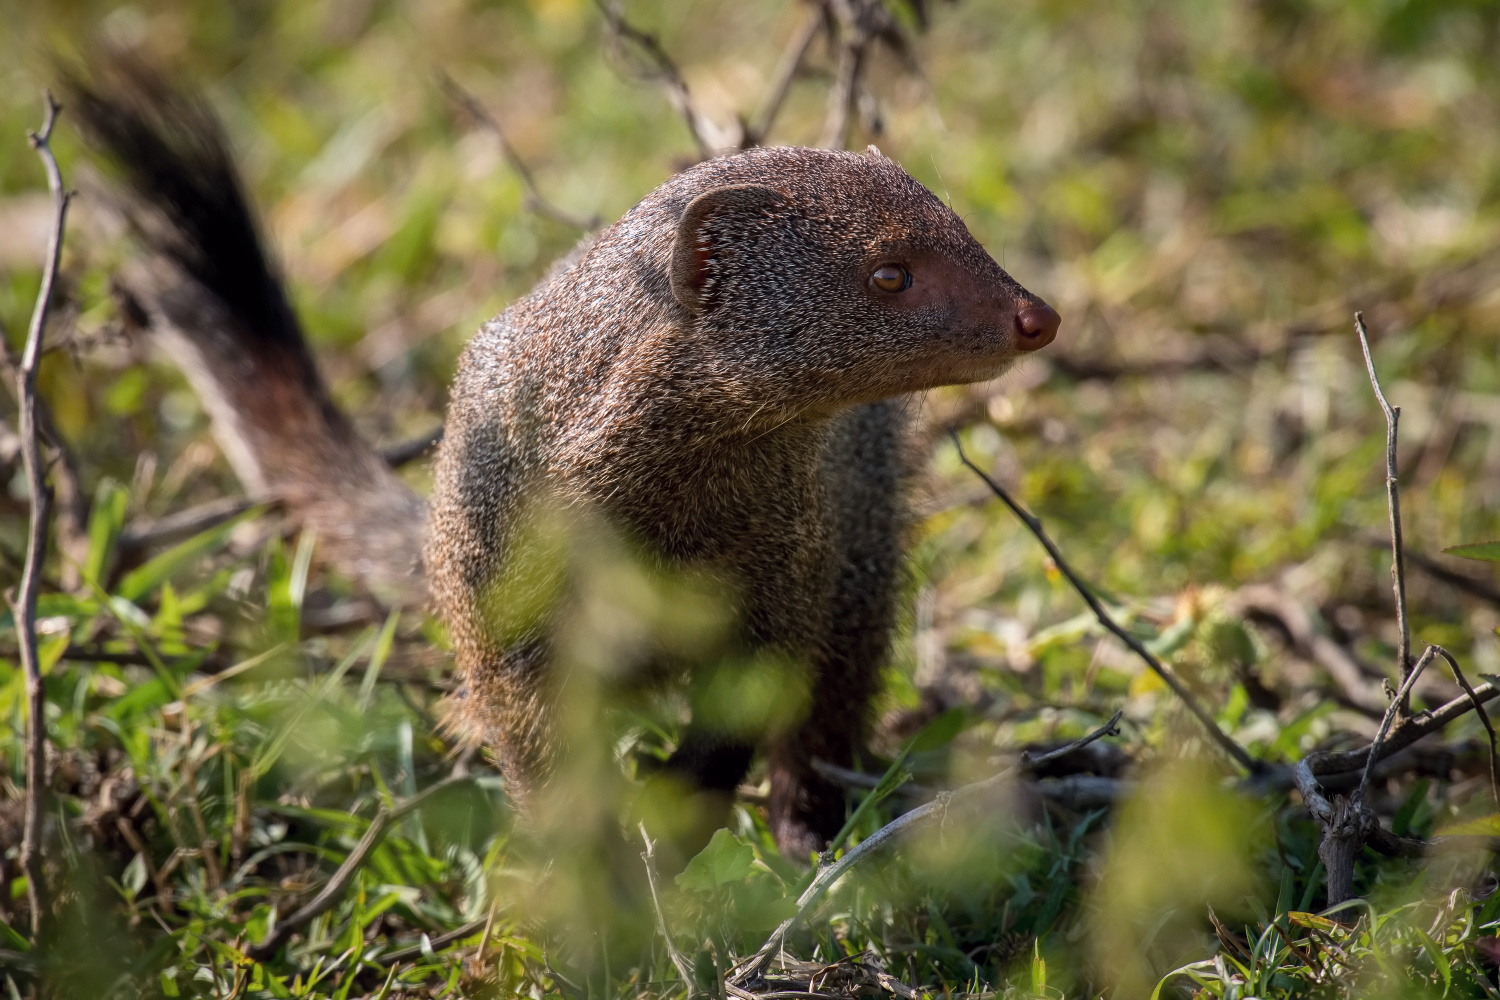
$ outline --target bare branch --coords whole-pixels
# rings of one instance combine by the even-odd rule
[[[524,193],[523,201],[527,209],[558,222],[589,232],[597,230],[602,222],[598,216],[581,217],[554,204],[541,193],[530,167],[518,154],[499,122],[474,95],[462,87],[443,70],[438,70],[438,84],[449,100],[460,107],[476,122],[488,130],[498,141],[502,155],[520,180]]]
[[[1116,711],[1107,723],[1087,736],[1064,746],[1033,757],[1029,751],[1021,753],[1021,764],[1028,769],[1033,769],[1042,764],[1051,762],[1070,755],[1104,737],[1110,735],[1119,735],[1118,724],[1123,714],[1123,708]]]
[[[684,120],[695,143],[700,159],[709,159],[719,151],[742,149],[746,143],[745,130],[742,124],[732,131],[722,129],[695,107],[689,88],[679,69],[655,36],[630,24],[623,16],[620,0],[594,0],[605,20],[611,40],[622,53],[627,43],[643,55],[647,64],[641,71],[645,77],[660,85],[672,106]]]
[[[864,33],[858,19],[843,13],[848,10],[849,2],[836,2],[835,7],[840,11],[838,61],[834,84],[829,93],[827,114],[819,145],[826,148],[842,149],[846,147],[849,128],[858,88],[858,80],[864,65],[868,38]]]
[[[758,145],[763,144],[775,121],[816,37],[825,25],[825,14],[821,5],[814,3],[809,11],[808,16],[788,46],[778,66],[766,105],[756,124],[750,129],[746,137],[746,145]]]
[[[1063,777],[1023,782],[1022,786],[1027,792],[1045,801],[1076,812],[1116,804],[1135,792],[1135,783],[1129,780],[1092,774],[1079,773]],[[837,766],[815,758],[811,763],[815,773],[842,787],[869,790],[878,787],[880,776]],[[941,792],[914,782],[908,782],[896,789],[895,794],[919,801],[929,801]]]
[[[1379,834],[1388,851],[1394,849],[1390,841],[1399,839],[1383,830],[1365,802],[1370,778],[1380,758],[1393,722],[1400,713],[1400,706],[1406,703],[1412,686],[1436,656],[1438,648],[1429,646],[1393,697],[1374,738],[1365,751],[1364,769],[1356,790],[1349,796],[1336,795],[1328,799],[1315,775],[1317,753],[1303,759],[1294,767],[1294,781],[1310,812],[1322,831],[1318,854],[1326,869],[1327,906],[1335,906],[1353,897],[1354,862],[1362,848]]]
[[[36,379],[51,298],[54,290],[71,193],[66,190],[50,141],[60,108],[49,91],[44,93],[46,110],[42,131],[28,133],[28,141],[43,162],[55,211],[44,269],[16,379],[23,463],[30,494],[31,508],[26,556],[17,596],[12,604],[27,692],[26,794],[21,866],[27,877],[33,936],[40,937],[47,913],[41,853],[41,829],[47,781],[45,753],[45,696],[39,664],[36,627],[37,601],[45,555],[53,494],[46,480],[40,452]]]
[[[245,953],[255,961],[263,961],[274,956],[298,929],[336,904],[364,861],[380,842],[390,825],[426,803],[433,797],[457,784],[470,780],[471,776],[465,773],[455,773],[415,795],[381,809],[374,818],[358,843],[318,894],[309,902],[279,923],[266,939],[245,949]]]
[[[781,923],[757,952],[737,965],[738,971],[732,978],[732,984],[742,988],[760,977],[782,945],[788,932],[805,917],[825,891],[862,860],[909,828],[933,816],[946,813],[951,807],[981,798],[1003,787],[1020,769],[1019,763],[989,778],[940,794],[932,801],[903,814],[881,828],[818,873],[798,899],[798,908],[794,915]],[[1037,761],[1055,759],[1073,752],[1112,732],[1120,716],[1118,712],[1108,723],[1081,739],[1039,757]]]
[[[134,557],[157,545],[170,543],[205,531],[258,506],[267,506],[275,501],[253,500],[242,497],[224,497],[176,512],[154,520],[129,524],[122,531],[116,543],[116,550],[122,558]]]
[[[427,944],[433,949],[440,948],[467,937],[488,927],[493,920],[495,912],[493,905],[486,917],[475,919],[449,931],[429,937]],[[390,965],[423,957],[423,945],[418,944],[379,956],[381,964]]]
[[[54,516],[58,545],[69,558],[63,569],[64,587],[70,589],[76,585],[76,580],[69,578],[73,565],[82,566],[86,561],[88,545],[87,525],[89,504],[82,487],[76,459],[58,428],[47,400],[38,395],[34,400],[36,425],[40,439],[53,454],[48,468],[54,488]],[[9,332],[0,321],[0,362],[14,392],[18,387],[21,370],[21,360],[10,347]],[[42,356],[52,352],[44,348]]]
[[[1399,484],[1397,476],[1397,445],[1400,408],[1391,406],[1384,395],[1374,366],[1362,312],[1355,312],[1355,327],[1372,387],[1386,419],[1386,486],[1392,554],[1392,576],[1399,634],[1397,659],[1403,683],[1412,670],[1400,509]],[[1404,699],[1398,709],[1404,717],[1409,714],[1409,701]]]
[[[1474,687],[1472,694],[1465,694],[1435,709],[1399,719],[1386,739],[1384,756],[1388,758],[1396,752],[1441,729],[1478,705],[1500,696],[1500,688],[1489,682]],[[1357,750],[1318,754],[1307,758],[1312,773],[1321,777],[1360,770],[1366,765],[1369,746]]]
[[[961,462],[979,477],[997,497],[1003,501],[1040,542],[1058,569],[1084,600],[1099,622],[1137,655],[1161,678],[1205,728],[1212,740],[1249,774],[1256,774],[1263,770],[1264,765],[1254,759],[1219,727],[1211,715],[1201,706],[1176,675],[1127,630],[1115,622],[1082,579],[1075,572],[1043,529],[1040,521],[1025,510],[1000,486],[968,458],[955,431],[949,431]]]
[[[1382,749],[1394,717],[1398,714],[1400,706],[1407,703],[1411,689],[1417,679],[1434,658],[1436,651],[1436,647],[1429,646],[1405,679],[1383,718],[1369,749],[1363,774],[1354,796],[1355,803],[1362,807],[1374,765],[1379,761]]]
[[[1459,686],[1464,690],[1488,735],[1491,788],[1492,797],[1500,809],[1500,753],[1497,753],[1497,737],[1496,732],[1475,690],[1469,683],[1453,656],[1443,646],[1433,646],[1437,653],[1447,661]]]

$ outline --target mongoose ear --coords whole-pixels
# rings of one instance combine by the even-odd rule
[[[704,230],[705,223],[713,216],[756,216],[785,203],[787,198],[775,189],[761,185],[737,185],[711,189],[695,197],[685,209],[677,228],[670,267],[670,282],[674,297],[685,307],[694,312],[702,312],[707,304],[704,294],[709,273],[708,266],[719,250]]]

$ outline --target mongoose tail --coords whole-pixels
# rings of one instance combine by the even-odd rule
[[[117,165],[129,195],[125,209],[148,252],[119,276],[127,309],[183,369],[211,417],[213,431],[228,461],[251,496],[279,499],[291,515],[317,534],[321,558],[386,599],[407,602],[425,594],[418,563],[427,510],[338,410],[318,372],[278,272],[267,251],[219,122],[201,100],[173,90],[152,70],[126,55],[112,54],[86,82],[75,76],[65,80],[66,104],[88,138]]]

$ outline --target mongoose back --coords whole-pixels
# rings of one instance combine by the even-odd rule
[[[259,241],[218,128],[199,102],[173,94],[128,66],[109,92],[78,85],[74,102],[91,132],[125,168],[152,257],[128,287],[152,329],[165,333],[196,367],[195,383],[247,487],[276,492],[326,538],[328,521],[354,544],[334,547],[329,558],[354,576],[388,587],[408,571],[410,593],[428,591],[453,640],[461,683],[453,708],[460,725],[494,748],[510,789],[524,807],[566,749],[555,720],[559,690],[547,617],[520,633],[495,625],[491,598],[503,585],[528,512],[538,504],[585,510],[605,521],[663,566],[706,572],[735,594],[737,647],[775,653],[805,670],[810,698],[802,718],[777,727],[769,747],[771,827],[786,850],[818,849],[844,821],[844,794],[814,771],[813,759],[849,766],[861,742],[894,622],[912,465],[906,448],[907,393],[989,379],[1056,336],[1058,314],[1002,271],[950,209],[886,156],[799,148],[758,148],[701,163],[672,177],[479,332],[464,352],[453,387],[419,569],[402,564],[424,531],[419,504],[332,407]],[[696,788],[728,798],[749,767],[756,739],[691,725],[667,767]],[[394,534],[410,542],[359,552],[358,538]]]

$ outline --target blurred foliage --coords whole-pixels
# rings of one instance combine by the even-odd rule
[[[1244,584],[1274,584],[1365,663],[1388,675],[1396,644],[1383,533],[1383,428],[1350,327],[1353,309],[1365,309],[1387,395],[1400,406],[1406,539],[1420,553],[1500,537],[1500,5],[1489,0],[964,0],[935,7],[915,78],[881,54],[870,71],[883,130],[857,129],[949,201],[1008,270],[1063,312],[1060,342],[993,386],[927,394],[930,420],[963,417],[965,448],[1030,506],[1128,624],[1184,673],[1253,754],[1280,762],[1374,727],[1284,635],[1235,603]],[[57,144],[66,178],[82,189],[64,253],[64,289],[41,382],[96,501],[84,589],[44,595],[41,624],[61,840],[59,942],[69,942],[59,996],[683,995],[640,894],[639,848],[623,838],[560,852],[514,831],[498,781],[439,728],[444,666],[420,617],[338,625],[350,597],[258,514],[107,573],[122,525],[238,491],[181,374],[115,329],[107,279],[130,252],[65,117]],[[988,775],[1010,749],[1082,735],[1123,704],[1139,796],[1112,815],[1042,806],[1019,787],[1007,806],[938,825],[858,869],[790,940],[788,951],[827,964],[857,956],[913,986],[1008,996],[1496,996],[1500,904],[1487,856],[1360,862],[1355,887],[1370,901],[1353,927],[1311,914],[1323,904],[1315,827],[1285,796],[1245,801],[1167,692],[1094,624],[1037,547],[939,444],[915,552],[911,616],[895,651],[877,749],[894,759],[910,734],[943,719],[948,737],[899,758],[901,771],[931,785]],[[605,54],[598,14],[586,0],[276,0],[229,4],[0,0],[0,323],[18,345],[37,289],[47,213],[41,171],[26,143],[54,55],[79,58],[100,35],[136,41],[208,93],[225,119],[325,372],[370,438],[393,443],[437,424],[457,352],[478,324],[524,292],[581,234],[530,212],[493,138],[456,115],[436,82],[441,68],[497,115],[550,199],[582,216],[615,217],[692,155],[693,144],[662,97]],[[703,854],[661,885],[671,931],[706,985],[787,915],[807,876],[775,850],[753,794]],[[631,0],[629,15],[659,35],[708,115],[752,114],[805,10],[780,0],[701,3]],[[1487,816],[1479,722],[1470,716],[1446,733],[1446,770],[1381,785],[1379,805],[1398,831],[1424,836]],[[394,827],[338,904],[265,964],[243,956],[350,852],[377,809],[453,773],[456,758],[473,776]],[[1500,673],[1499,608],[1412,571],[1413,634],[1446,645],[1477,672]],[[587,774],[631,779],[674,745],[681,703],[609,703]],[[599,568],[600,626],[685,634],[666,612],[702,602],[689,585],[640,573],[626,558]],[[16,840],[24,703],[9,621],[0,630],[0,840]],[[0,977],[24,985],[48,955],[29,950],[13,851],[4,860]],[[18,575],[27,505],[13,446],[0,441],[0,584]],[[817,48],[771,139],[810,143],[820,130],[829,58]],[[548,828],[590,837],[621,805],[604,793]],[[903,792],[855,815],[848,843],[869,835],[908,798]],[[1445,701],[1455,690],[1435,674],[1418,689],[1418,703]]]

